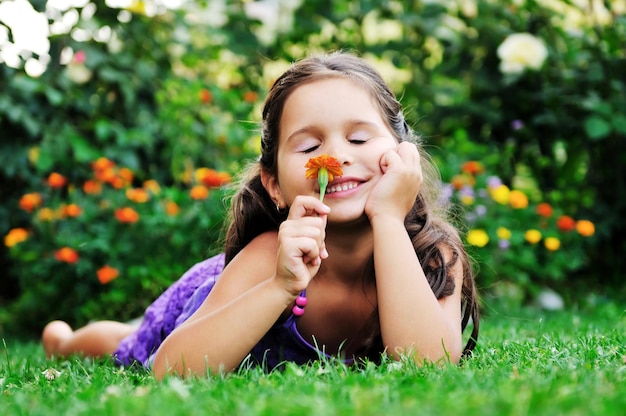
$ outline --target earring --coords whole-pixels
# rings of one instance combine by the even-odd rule
[[[287,211],[287,207],[283,208],[281,207],[280,203],[277,202],[276,205],[276,209],[279,214],[285,214]]]

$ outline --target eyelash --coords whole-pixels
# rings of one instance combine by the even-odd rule
[[[367,139],[349,139],[348,142],[352,144],[359,145],[363,144],[367,142]],[[303,150],[302,153],[306,154],[311,153],[316,150],[319,146],[320,145],[317,145]]]

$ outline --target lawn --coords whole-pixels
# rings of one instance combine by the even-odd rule
[[[626,415],[626,313],[623,303],[600,302],[594,306],[579,310],[552,312],[528,308],[508,313],[488,307],[481,328],[481,338],[474,356],[462,366],[428,367],[417,368],[409,363],[385,363],[379,366],[369,365],[359,371],[334,363],[319,363],[310,367],[288,366],[285,371],[265,374],[255,369],[227,376],[185,381],[175,378],[159,383],[143,372],[119,369],[105,361],[93,361],[76,358],[66,361],[48,361],[35,341],[4,339],[0,364],[0,412],[4,415],[144,415],[211,415],[215,414],[242,415],[406,415],[455,414],[482,415]]]

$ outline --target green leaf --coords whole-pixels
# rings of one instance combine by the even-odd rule
[[[611,131],[611,126],[608,121],[603,118],[596,116],[590,116],[585,119],[584,123],[584,127],[586,132],[590,139],[594,140],[598,140],[602,139],[608,135]]]
[[[612,119],[612,125],[615,130],[616,131],[622,134],[626,134],[626,115],[620,114],[616,114]]]
[[[94,160],[99,157],[99,151],[88,143],[83,137],[76,135],[69,137],[70,144],[73,150],[76,161],[81,162],[89,162]]]

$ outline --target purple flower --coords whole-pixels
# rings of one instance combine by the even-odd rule
[[[505,250],[509,248],[510,246],[510,241],[505,239],[499,239],[498,243],[498,247],[503,250]]]
[[[514,130],[518,130],[524,127],[524,123],[520,120],[518,119],[511,121],[511,126],[513,129]]]
[[[474,190],[471,186],[467,185],[464,185],[459,191],[459,195],[462,197],[474,197]]]
[[[480,217],[485,216],[487,212],[487,208],[483,205],[477,205],[475,209],[475,212],[478,217]]]
[[[488,187],[491,188],[497,188],[502,185],[502,182],[500,178],[496,176],[489,176],[487,180]]]

